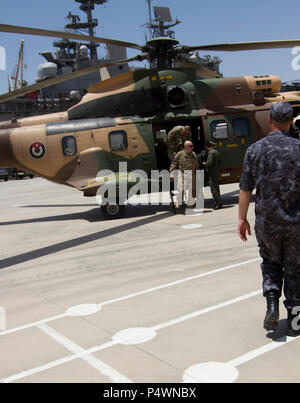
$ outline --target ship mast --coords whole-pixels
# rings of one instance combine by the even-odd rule
[[[18,56],[18,59],[16,73],[15,75],[10,75],[9,78],[9,91],[12,91],[23,88],[27,83],[25,83],[23,78],[24,74],[24,40],[21,40],[20,45]]]
[[[148,4],[148,5],[149,21],[148,26],[150,34],[150,39],[152,39],[152,28],[151,30],[152,24],[152,13],[151,4],[152,0],[146,0]]]
[[[82,11],[86,13],[87,17],[87,22],[80,22],[80,17],[73,15],[70,12],[67,18],[72,19],[72,22],[66,25],[66,29],[70,29],[87,31],[90,37],[95,37],[95,29],[98,25],[98,20],[93,18],[92,12],[95,8],[95,5],[100,5],[105,4],[108,0],[75,0],[76,2],[81,3],[80,8]],[[91,59],[98,59],[97,52],[97,44],[91,41],[89,45]]]

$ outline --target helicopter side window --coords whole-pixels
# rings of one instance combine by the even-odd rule
[[[63,152],[66,157],[69,157],[75,155],[77,151],[76,142],[76,140],[74,136],[67,136],[62,139],[62,146]]]
[[[114,131],[109,134],[109,139],[110,147],[112,151],[119,151],[124,150],[128,148],[128,144],[127,135],[125,131]]]
[[[217,121],[213,121],[210,126],[211,134],[214,139],[225,139],[229,138],[228,125],[226,121],[224,120],[215,120]]]
[[[233,127],[234,136],[237,137],[246,137],[250,135],[251,134],[251,130],[249,120],[248,118],[236,118],[238,119],[234,119],[232,123]]]

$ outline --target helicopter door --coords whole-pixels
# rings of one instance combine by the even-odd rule
[[[224,183],[229,182],[236,181],[240,178],[241,170],[243,163],[245,154],[248,146],[257,140],[255,130],[254,122],[250,113],[248,114],[216,115],[205,119],[206,139],[216,144],[216,149],[220,152],[222,160],[221,171],[221,176]]]
[[[197,135],[198,133],[197,139],[197,143],[196,145],[198,149],[200,152],[204,150],[205,148],[205,137],[203,131],[203,127],[201,126],[199,126],[197,130]]]

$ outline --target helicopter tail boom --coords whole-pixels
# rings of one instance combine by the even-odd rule
[[[28,126],[33,126],[37,125],[50,123],[67,121],[69,120],[67,112],[61,112],[59,113],[55,113],[35,116],[22,118],[20,119],[13,119],[5,121],[0,122],[0,131],[10,129]]]

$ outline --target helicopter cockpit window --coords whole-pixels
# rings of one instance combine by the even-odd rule
[[[77,151],[76,144],[76,140],[74,136],[67,136],[62,139],[62,147],[64,155],[68,157],[75,155]]]
[[[124,150],[128,148],[128,144],[127,135],[125,131],[114,131],[109,134],[109,139],[110,147],[112,151],[119,151]]]
[[[238,119],[234,119],[232,123],[233,127],[234,136],[237,137],[246,137],[250,135],[251,134],[251,130],[250,125],[248,118],[236,118]]]
[[[218,121],[213,121],[210,126],[211,132],[212,137],[215,139],[225,139],[229,138],[228,125],[226,121],[224,120],[216,120]]]

